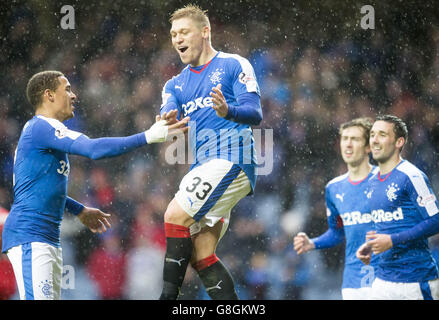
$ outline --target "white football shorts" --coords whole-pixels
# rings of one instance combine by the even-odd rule
[[[221,238],[227,229],[229,222],[231,210],[237,203],[240,200],[249,194],[251,190],[251,186],[248,178],[239,166],[229,161],[222,159],[213,159],[195,168],[187,173],[183,178],[180,184],[179,189],[175,196],[176,202],[197,222],[190,226],[191,236],[197,233],[205,226],[213,227],[219,220],[223,221],[223,225]]]
[[[13,247],[7,251],[7,255],[13,267],[14,272],[21,300],[59,300],[61,293],[61,286],[63,265],[62,260],[62,249],[50,245],[46,243],[38,242],[32,242]]]
[[[370,296],[370,300],[439,300],[439,279],[430,280],[430,281],[406,283],[385,281],[376,277],[372,285],[372,290]]]
[[[371,287],[362,287],[360,288],[343,288],[342,291],[342,299],[345,300],[369,300],[369,298],[371,291]]]

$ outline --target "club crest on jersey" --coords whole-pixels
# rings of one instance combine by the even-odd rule
[[[225,73],[224,72],[223,69],[221,69],[217,68],[214,72],[212,72],[209,76],[210,81],[215,85],[221,82],[222,78],[221,75]]]
[[[397,199],[397,194],[396,194],[400,189],[397,184],[392,182],[386,189],[386,193],[388,200],[392,202]]]

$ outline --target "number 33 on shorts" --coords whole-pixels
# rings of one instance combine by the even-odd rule
[[[250,183],[247,177],[240,167],[227,160],[219,159],[213,159],[199,166],[188,172],[181,182],[175,198],[181,207],[192,217],[197,221],[201,220],[205,216],[212,222],[207,225],[214,225],[221,217],[228,218],[231,210],[236,203],[251,191]]]

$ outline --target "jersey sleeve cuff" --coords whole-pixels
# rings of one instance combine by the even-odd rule
[[[228,112],[225,118],[227,120],[232,120],[232,121],[234,120],[236,111],[235,112],[236,107],[232,105],[228,105]]]
[[[67,197],[66,204],[65,206],[66,210],[76,216],[83,210],[85,206],[77,201],[69,197]]]

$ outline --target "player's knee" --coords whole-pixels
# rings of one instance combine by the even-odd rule
[[[194,221],[180,206],[176,205],[175,201],[172,201],[169,205],[164,215],[164,222],[183,226],[189,227]]]

